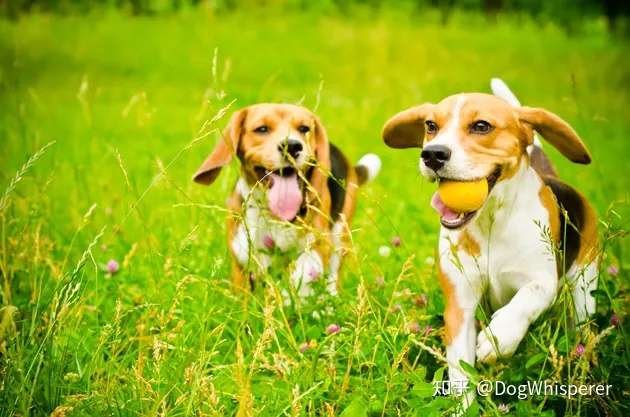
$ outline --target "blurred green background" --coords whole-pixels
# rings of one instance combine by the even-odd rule
[[[552,1],[538,0],[321,0],[317,1],[299,0],[90,0],[1,0],[0,11],[9,18],[16,18],[21,14],[35,12],[52,12],[62,14],[79,14],[113,7],[136,16],[166,14],[188,9],[203,8],[219,13],[262,7],[276,7],[292,11],[352,14],[358,6],[375,11],[394,8],[404,9],[410,12],[425,12],[430,9],[438,10],[441,24],[448,22],[452,15],[460,10],[484,13],[489,19],[495,19],[502,13],[518,14],[529,16],[540,22],[551,21],[571,31],[578,31],[585,21],[595,18],[604,18],[609,30],[623,33],[627,31],[627,21],[630,14],[630,7],[625,0],[556,0]]]
[[[479,403],[486,416],[503,414],[496,404],[504,401],[515,416],[543,411],[549,415],[628,415],[622,392],[628,385],[628,345],[623,328],[601,337],[604,347],[580,359],[570,354],[572,347],[607,328],[612,313],[623,317],[627,309],[627,242],[621,239],[627,229],[630,60],[625,3],[492,1],[379,2],[235,2],[56,2],[1,1],[0,40],[0,181],[6,189],[1,207],[2,323],[0,327],[0,415],[337,415],[349,409],[347,416],[382,415],[441,415],[452,403],[429,399],[419,387],[437,376],[444,363],[417,343],[440,350],[441,302],[432,259],[439,224],[428,203],[435,186],[422,180],[417,169],[418,150],[396,151],[384,147],[379,136],[384,120],[405,107],[464,91],[489,91],[490,77],[502,77],[525,105],[546,107],[573,124],[593,153],[591,166],[572,165],[549,146],[545,147],[565,179],[587,195],[605,221],[601,226],[606,245],[605,267],[614,266],[619,272],[600,278],[609,295],[600,305],[595,326],[578,334],[557,320],[563,299],[537,325],[514,358],[499,367],[480,369],[484,376],[517,381],[554,376],[556,369],[550,361],[528,363],[546,347],[555,345],[565,361],[559,371],[568,381],[613,383],[618,388],[606,399],[499,399]],[[273,296],[274,283],[245,299],[230,293],[223,206],[239,172],[234,165],[209,189],[192,184],[190,176],[211,149],[227,118],[214,117],[227,106],[232,110],[260,101],[297,102],[317,111],[333,141],[354,161],[367,152],[377,152],[384,161],[380,177],[362,190],[354,228],[355,251],[346,264],[342,296],[325,302],[335,307],[333,317],[313,318],[319,304],[284,307]],[[379,257],[378,248],[399,235],[404,243],[388,257]],[[53,140],[46,152],[20,175],[24,161]],[[333,322],[343,326],[340,335],[325,335],[325,328]],[[281,268],[271,274],[281,288],[287,277]],[[112,275],[103,265],[115,259],[121,268]],[[411,269],[399,275],[405,260]],[[429,305],[416,301],[424,293]],[[410,331],[414,322],[424,331]]]

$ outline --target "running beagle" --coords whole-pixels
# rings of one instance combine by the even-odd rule
[[[523,107],[500,79],[492,79],[493,95],[474,93],[453,95],[436,104],[422,104],[395,115],[385,124],[382,135],[386,145],[395,148],[421,147],[419,168],[423,176],[432,181],[450,180],[465,181],[487,180],[490,190],[481,208],[473,212],[457,213],[447,207],[436,192],[431,203],[440,216],[441,226],[438,249],[438,270],[440,283],[445,299],[445,339],[450,380],[458,387],[465,385],[467,378],[460,366],[460,359],[472,364],[477,361],[492,362],[499,357],[513,354],[533,321],[552,304],[557,293],[559,277],[565,272],[573,285],[575,316],[580,323],[595,311],[595,301],[590,292],[597,287],[598,266],[597,219],[593,208],[580,193],[558,179],[537,138],[536,131],[572,162],[590,164],[591,158],[585,145],[572,128],[558,116],[540,108]],[[475,311],[483,295],[494,311],[488,326],[478,333],[475,324]]]
[[[354,168],[337,147],[329,143],[325,129],[318,118],[305,108],[295,105],[266,103],[249,106],[234,113],[214,149],[193,176],[195,182],[205,185],[212,184],[225,166],[236,156],[241,164],[241,175],[228,202],[229,215],[227,221],[228,243],[232,257],[232,281],[235,288],[243,289],[253,284],[255,276],[268,270],[272,262],[271,254],[295,249],[299,251],[290,278],[299,295],[306,296],[313,292],[311,283],[324,275],[327,269],[326,288],[332,294],[336,294],[338,272],[349,240],[350,224],[355,209],[358,186],[375,177],[380,169],[380,159],[375,154],[366,154]]]

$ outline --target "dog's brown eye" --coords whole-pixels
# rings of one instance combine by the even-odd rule
[[[269,132],[269,127],[266,125],[262,125],[260,126],[255,128],[254,131],[254,132],[263,134]]]
[[[492,129],[492,125],[486,121],[482,120],[479,120],[475,122],[470,126],[470,131],[473,133],[481,134],[485,134],[491,131]]]
[[[310,127],[305,125],[300,125],[298,128],[298,130],[299,132],[304,134],[310,131]]]
[[[436,123],[432,121],[427,120],[426,122],[425,120],[426,129],[426,133],[431,135],[435,134],[438,130],[438,127]]]

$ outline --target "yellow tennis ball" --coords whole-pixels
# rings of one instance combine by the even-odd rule
[[[439,185],[438,192],[443,203],[450,209],[458,213],[476,211],[483,205],[488,195],[488,183],[485,178],[477,181],[458,181],[442,180]]]

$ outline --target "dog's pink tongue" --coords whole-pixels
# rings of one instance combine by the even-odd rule
[[[431,206],[439,213],[440,217],[450,221],[454,220],[458,218],[459,214],[453,211],[446,206],[441,199],[438,192],[434,192],[436,193],[432,196],[431,202]]]
[[[299,186],[297,174],[289,176],[282,176],[275,174],[271,174],[272,185],[267,194],[269,208],[273,214],[282,220],[289,221],[293,220],[297,215],[303,201],[303,197]]]

